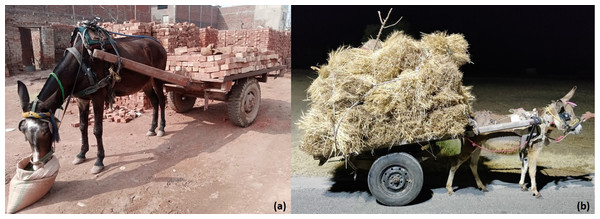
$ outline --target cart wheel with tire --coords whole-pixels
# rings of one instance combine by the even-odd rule
[[[186,95],[183,93],[173,91],[169,91],[167,94],[167,100],[169,107],[178,113],[184,113],[190,111],[193,107],[196,101],[196,97]]]
[[[228,103],[228,114],[230,119],[232,123],[241,127],[246,127],[253,123],[257,116],[261,100],[261,94],[260,87],[257,80],[255,78],[239,79],[233,86],[229,94]]]
[[[380,157],[374,162],[369,171],[368,178],[368,186],[371,193],[381,203],[385,205],[398,206],[406,205],[415,199],[420,192],[423,184],[423,172],[420,163],[412,156],[403,152],[396,153],[391,153],[384,156]]]

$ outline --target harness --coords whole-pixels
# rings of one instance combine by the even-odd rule
[[[567,127],[566,132],[573,131],[574,131],[576,126],[580,125],[580,121],[578,118],[574,118],[572,122],[570,123],[567,122],[567,120],[571,120],[571,116],[565,111],[566,112],[559,112],[557,117],[552,111],[551,111],[549,107],[546,107],[546,112],[547,112],[555,118],[555,120],[561,123],[565,126]]]

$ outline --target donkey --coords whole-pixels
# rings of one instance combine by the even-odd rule
[[[534,126],[530,128],[537,131],[537,137],[532,138],[530,146],[526,140],[522,143],[522,136],[530,134],[530,130],[524,129],[502,132],[497,132],[478,135],[472,138],[464,137],[460,154],[451,166],[446,186],[449,194],[453,194],[452,184],[455,172],[463,162],[470,158],[470,168],[473,174],[479,189],[487,191],[486,186],[482,183],[477,171],[477,166],[481,150],[477,145],[486,148],[499,148],[503,149],[507,148],[522,149],[520,154],[522,163],[521,170],[521,175],[519,183],[523,191],[528,191],[525,182],[525,176],[528,170],[531,181],[531,190],[534,196],[541,198],[536,185],[537,159],[543,147],[549,144],[552,140],[558,142],[565,136],[569,134],[579,134],[582,129],[580,121],[575,115],[573,110],[574,104],[569,102],[573,95],[577,87],[576,86],[562,98],[553,102],[546,107],[542,108],[541,112],[534,112],[542,121],[538,129]],[[487,110],[483,112],[476,112],[474,118],[478,126],[492,125],[497,122],[499,123],[510,122],[510,115],[506,116],[493,114]],[[564,135],[556,139],[552,139],[548,136],[555,128],[564,133]],[[513,152],[509,150],[497,151],[499,152],[506,153]]]
[[[153,117],[151,127],[147,135],[164,135],[165,119],[165,96],[163,92],[164,82],[139,73],[124,69],[116,76],[111,73],[113,66],[109,63],[99,60],[92,59],[90,46],[83,41],[83,37],[73,37],[71,45],[53,71],[35,100],[30,103],[29,94],[27,88],[22,82],[18,81],[18,93],[25,119],[19,123],[19,130],[23,132],[32,149],[32,162],[35,168],[39,168],[46,160],[53,152],[52,145],[54,141],[58,142],[58,125],[54,114],[69,95],[78,97],[78,101],[82,146],[72,163],[76,165],[85,161],[89,148],[87,131],[90,100],[92,104],[94,116],[94,128],[93,133],[97,141],[97,159],[90,172],[95,175],[104,169],[104,146],[102,141],[104,104],[112,90],[115,96],[122,96],[129,95],[142,90],[150,100],[153,107]],[[114,44],[120,56],[138,62],[160,69],[165,69],[167,58],[166,51],[158,41],[150,38],[127,37],[114,39]],[[120,82],[107,80],[108,86],[98,88],[101,82],[111,76],[113,80],[120,78]],[[161,111],[160,129],[155,133],[157,127],[158,111],[159,106]],[[106,48],[107,52],[115,53],[115,48]],[[90,87],[97,87],[90,91]]]

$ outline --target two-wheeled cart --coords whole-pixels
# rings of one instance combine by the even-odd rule
[[[534,116],[529,119],[500,124],[484,126],[469,125],[466,130],[465,134],[461,136],[450,136],[418,142],[408,142],[404,141],[397,145],[390,148],[384,148],[377,150],[349,156],[347,159],[348,164],[354,169],[368,169],[368,186],[371,193],[379,202],[385,205],[400,206],[408,204],[416,198],[421,191],[424,179],[421,163],[431,157],[430,155],[436,152],[433,148],[436,141],[442,141],[462,138],[502,131],[520,129],[526,129],[535,125],[541,124],[541,120]],[[424,150],[424,146],[432,147],[430,151]],[[534,137],[533,133],[528,136],[523,136],[530,138]],[[528,141],[524,137],[521,141]]]
[[[228,101],[228,115],[233,124],[243,127],[249,126],[256,118],[260,104],[261,93],[259,83],[257,82],[266,82],[268,77],[278,77],[282,76],[285,66],[277,66],[259,70],[225,76],[214,79],[206,79],[196,80],[186,76],[156,68],[121,57],[121,63],[123,67],[136,72],[165,81],[165,88],[167,92],[168,103],[170,108],[179,113],[187,112],[192,109],[197,97],[204,98],[204,109],[206,110],[208,106],[209,100]],[[118,63],[118,56],[99,50],[94,50],[92,57],[112,63]]]

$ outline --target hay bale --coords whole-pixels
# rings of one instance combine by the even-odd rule
[[[471,63],[470,56],[468,53],[468,49],[469,45],[462,34],[451,34],[449,35],[445,32],[438,31],[430,34],[422,34],[422,38],[421,40],[423,47],[427,49],[429,53],[437,55],[449,56],[455,64],[459,67],[467,63]]]
[[[315,157],[322,158],[359,153],[385,147],[389,147],[404,142],[424,141],[463,134],[471,110],[470,103],[475,99],[470,93],[470,88],[462,86],[462,74],[458,66],[469,61],[466,49],[468,45],[462,35],[439,33],[424,35],[423,40],[418,41],[400,32],[395,32],[382,43],[382,48],[373,50],[342,47],[330,53],[329,62],[318,70],[319,75],[307,90],[308,98],[312,101],[310,110],[300,118],[299,127],[305,131],[300,148]],[[450,48],[454,53],[441,53],[441,47]]]

